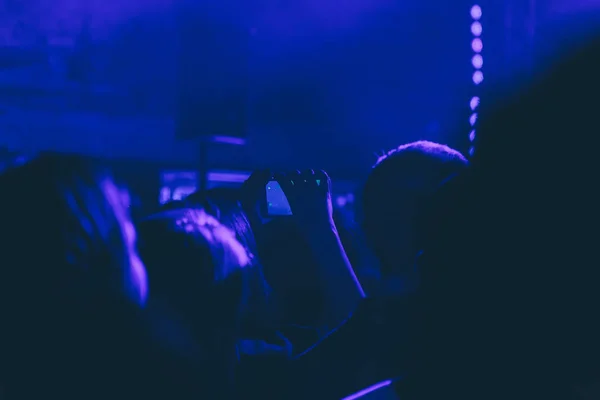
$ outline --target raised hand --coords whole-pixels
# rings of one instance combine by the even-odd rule
[[[310,230],[317,229],[330,228],[334,227],[333,218],[333,209],[331,195],[331,181],[328,175],[323,171],[306,170],[302,172],[296,171],[284,174],[276,174],[275,178],[280,185],[286,196],[290,205],[294,218],[299,226]]]
[[[302,230],[315,258],[319,279],[322,285],[325,296],[325,316],[323,320],[322,329],[326,330],[337,326],[347,318],[365,296],[344,250],[333,220],[333,208],[331,194],[331,182],[329,176],[323,171],[308,170],[303,172],[296,171],[284,174],[276,174],[275,178],[286,195],[296,224]]]

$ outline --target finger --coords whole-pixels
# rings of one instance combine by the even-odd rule
[[[282,174],[276,174],[276,179],[288,200],[295,198],[297,192],[303,185],[303,181],[301,175],[299,171],[293,171]]]
[[[309,170],[304,170],[302,173],[303,178],[306,179],[314,180],[315,176],[315,171],[312,169],[307,169]]]
[[[265,184],[271,179],[272,175],[273,175],[271,170],[267,169],[259,169],[261,170],[254,171],[246,181],[245,183],[246,183],[253,186],[256,185],[260,185]]]
[[[242,203],[246,208],[250,207],[254,207],[255,203],[260,199],[265,186],[269,180],[272,174],[270,170],[264,169],[258,170],[252,173],[250,177],[242,184],[241,191],[241,197]]]
[[[273,180],[275,180],[285,192],[286,188],[290,187],[291,186],[291,182],[287,174],[283,173],[275,173],[273,176]]]
[[[295,186],[300,185],[303,181],[302,173],[298,170],[294,170],[286,174],[288,179],[294,187]]]
[[[331,180],[327,173],[323,170],[320,170],[316,171],[315,176],[316,180],[320,181],[320,185],[319,186],[324,189],[329,190],[331,189]]]
[[[271,171],[264,169],[266,170],[258,170],[252,173],[248,179],[243,183],[241,193],[242,191],[242,196],[250,197],[252,199],[258,195],[261,191],[264,186],[268,181],[271,175]]]
[[[303,171],[302,176],[303,181],[308,185],[306,186],[315,187],[315,189],[318,185],[317,179],[316,178],[314,169],[311,169]]]
[[[265,192],[265,187],[272,176],[272,172],[267,169],[255,170],[242,185],[240,193],[240,198],[242,206],[250,218],[255,220],[258,215],[260,219],[261,209],[261,205],[264,200]]]
[[[273,176],[273,171],[270,169],[262,169],[258,171],[257,178],[261,178],[261,182],[265,182],[271,180]]]

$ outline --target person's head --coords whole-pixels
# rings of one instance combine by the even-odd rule
[[[235,344],[238,332],[239,311],[247,292],[246,271],[250,264],[250,257],[241,244],[237,242],[233,233],[201,209],[186,208],[162,213],[149,217],[138,224],[140,253],[148,271],[151,304],[157,309],[162,309],[170,321],[162,321],[156,332],[177,351],[188,353],[189,357],[202,357],[211,372],[213,383],[222,383],[229,378],[235,355]]]
[[[380,262],[383,276],[403,276],[410,280],[417,256],[422,249],[420,226],[420,218],[428,201],[442,183],[464,170],[468,163],[463,155],[447,146],[427,141],[419,141],[403,145],[390,151],[379,159],[373,168],[364,186],[362,196],[362,226],[369,245]]]
[[[43,154],[0,175],[0,229],[2,236],[0,247],[0,317],[3,323],[0,333],[0,379],[9,398],[17,398],[38,388],[63,398],[86,398],[95,390],[88,387],[102,381],[114,391],[118,385],[114,380],[122,371],[115,366],[109,372],[98,367],[105,362],[127,364],[128,348],[133,342],[128,320],[133,320],[137,308],[145,304],[147,295],[146,272],[135,251],[135,231],[129,218],[126,192],[116,185],[109,171],[89,160],[73,156]]]
[[[263,268],[260,261],[255,237],[248,218],[240,203],[240,190],[235,188],[218,187],[203,191],[199,191],[192,194],[185,199],[185,203],[192,207],[201,207],[209,214],[213,216],[223,225],[235,233],[237,241],[248,251],[251,256],[250,262],[252,267],[249,276],[249,298],[242,311],[244,324],[257,325],[268,324],[269,316],[269,298],[270,288],[265,278]]]
[[[600,129],[596,102],[592,100],[600,90],[600,40],[596,40],[587,50],[573,49],[574,57],[567,57],[555,68],[541,73],[514,96],[483,110],[471,170],[447,189],[447,196],[440,201],[435,237],[426,246],[423,260],[423,296],[426,300],[427,339],[423,346],[426,350],[420,384],[413,389],[425,399],[438,398],[441,393],[422,393],[428,388],[443,388],[443,395],[464,398],[511,398],[537,398],[584,399],[577,391],[594,380],[600,382],[600,329],[596,316],[600,301],[597,238],[600,199],[596,184],[597,133]]]

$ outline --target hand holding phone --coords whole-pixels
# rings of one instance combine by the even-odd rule
[[[268,208],[272,209],[271,215],[293,215],[299,224],[307,225],[322,224],[331,224],[333,220],[332,214],[333,210],[331,198],[331,183],[329,178],[324,171],[307,170],[303,172],[296,171],[284,174],[276,174],[273,181],[270,181],[267,185],[267,192],[274,192],[268,196],[274,201],[268,203]],[[271,182],[278,183],[272,185]]]
[[[257,170],[243,183],[241,190],[241,204],[249,219],[254,229],[268,221],[268,214],[266,204],[266,185],[273,177],[273,173],[268,170]]]
[[[280,185],[276,180],[270,180],[266,185],[266,189],[267,215],[271,217],[286,216],[292,216],[292,211],[288,199]]]

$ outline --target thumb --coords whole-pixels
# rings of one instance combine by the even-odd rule
[[[253,172],[251,176],[244,182],[241,189],[242,199],[245,202],[251,202],[258,201],[258,198],[264,189],[265,186],[272,177],[271,171],[264,169],[266,170],[260,170]]]
[[[262,169],[253,172],[250,176],[244,183],[244,185],[254,187],[262,186],[270,180],[272,176],[272,172],[267,169]]]

